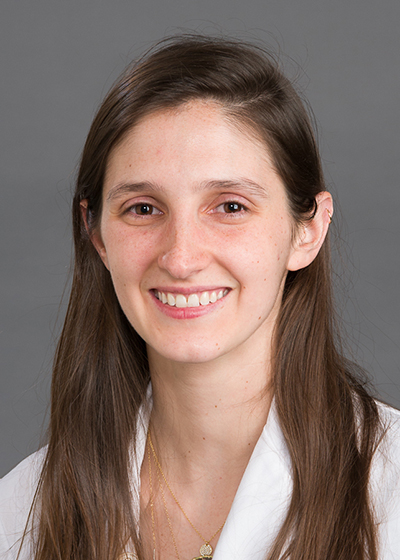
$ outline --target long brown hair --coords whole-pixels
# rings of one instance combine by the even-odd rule
[[[235,41],[194,36],[183,36],[165,41],[124,73],[108,94],[95,117],[83,151],[73,204],[75,265],[70,302],[54,363],[49,445],[38,492],[37,509],[40,515],[35,560],[116,560],[130,538],[135,545],[139,558],[143,558],[132,502],[129,475],[131,465],[129,453],[135,443],[139,409],[144,402],[149,376],[145,345],[121,311],[109,274],[93,247],[81,215],[80,202],[88,200],[87,219],[90,228],[97,228],[101,212],[103,180],[109,153],[139,120],[157,110],[175,107],[194,99],[211,99],[220,105],[230,119],[258,135],[265,143],[286,189],[293,218],[297,223],[313,217],[316,195],[325,189],[317,146],[308,114],[293,87],[272,57],[258,48]],[[279,419],[292,461],[293,492],[287,515],[271,551],[264,551],[269,560],[289,558],[293,560],[377,560],[376,536],[368,492],[369,469],[379,433],[379,419],[376,406],[341,351],[332,305],[329,246],[327,240],[313,263],[305,269],[288,274],[274,339],[274,390]]]

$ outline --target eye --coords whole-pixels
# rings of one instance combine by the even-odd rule
[[[159,210],[154,206],[150,204],[146,203],[140,203],[132,206],[126,211],[130,213],[139,216],[145,216],[161,214],[161,211]]]
[[[248,209],[245,205],[235,201],[228,201],[221,204],[215,208],[215,212],[219,213],[232,214],[244,212],[248,211]]]
[[[224,211],[227,213],[234,213],[239,212],[244,209],[244,206],[243,205],[236,202],[226,202],[228,203],[224,203],[223,208],[224,206]]]

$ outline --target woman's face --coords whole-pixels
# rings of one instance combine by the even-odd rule
[[[154,353],[178,362],[207,362],[232,352],[247,353],[252,356],[263,355],[268,344],[281,302],[283,286],[288,269],[298,268],[293,240],[293,225],[283,184],[271,165],[269,155],[264,146],[228,122],[216,103],[196,101],[174,110],[158,112],[143,119],[114,150],[109,159],[104,185],[103,207],[99,231],[93,237],[93,241],[112,278],[121,307],[132,325]]]

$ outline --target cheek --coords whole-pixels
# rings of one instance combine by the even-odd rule
[[[103,237],[110,272],[115,283],[122,280],[126,281],[130,279],[138,279],[145,269],[149,267],[154,259],[156,259],[157,240],[153,236],[147,232],[137,232],[127,231],[123,228],[117,228],[112,231],[105,230]]]
[[[291,235],[290,229],[284,227],[282,223],[277,222],[270,227],[260,230],[253,231],[252,234],[246,236],[246,242],[239,241],[236,248],[239,262],[242,261],[244,266],[248,266],[252,269],[266,272],[280,276],[287,271],[287,265],[292,248]]]

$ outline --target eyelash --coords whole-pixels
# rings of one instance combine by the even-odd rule
[[[152,204],[143,202],[144,203],[138,203],[133,205],[126,209],[125,213],[129,213],[133,214],[137,216],[144,217],[154,215],[158,215],[162,213],[160,210],[158,210],[156,206]],[[137,212],[137,209],[141,207],[143,208],[145,207],[150,209],[150,212],[146,213],[141,213]],[[154,209],[157,212],[153,213]],[[136,211],[133,210],[136,209]]]
[[[212,213],[219,213],[227,215],[243,214],[249,211],[249,208],[242,203],[238,202],[234,200],[228,200],[217,205],[212,211]],[[128,214],[132,214],[141,218],[149,216],[159,215],[163,213],[154,205],[146,202],[142,202],[130,206],[126,209],[124,213]],[[150,211],[142,213],[137,211],[141,208],[143,211],[146,207]],[[218,210],[221,208],[222,210]]]
[[[229,200],[220,204],[215,208],[214,212],[219,213],[218,208],[224,208],[224,213],[227,214],[240,214],[244,212],[248,212],[249,210],[250,209],[243,204],[239,202],[233,200]],[[228,210],[226,209],[230,206],[235,206],[238,208],[234,211]]]

